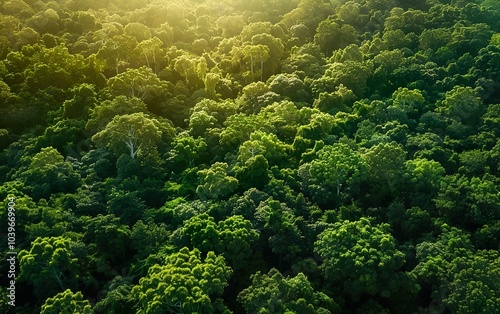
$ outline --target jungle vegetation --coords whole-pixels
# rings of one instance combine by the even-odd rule
[[[0,311],[4,313],[419,313],[500,313],[500,2],[495,0],[244,0],[5,0],[0,3],[0,188],[1,251],[6,254],[7,199],[16,198],[16,308],[9,307],[7,295],[9,261],[0,259]]]

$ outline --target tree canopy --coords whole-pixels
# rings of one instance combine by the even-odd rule
[[[357,1],[335,0],[182,0],[60,0],[56,1],[0,0],[0,198],[3,241],[14,239],[17,259],[15,278],[1,277],[0,311],[9,313],[496,313],[500,307],[499,284],[500,214],[500,7],[499,0],[363,0]],[[15,280],[16,308],[9,306],[11,280]],[[11,265],[5,258],[0,264],[1,272],[10,275]],[[9,257],[7,246],[0,250]]]

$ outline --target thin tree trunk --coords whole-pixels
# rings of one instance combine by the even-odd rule
[[[52,268],[54,273],[54,275],[57,281],[60,286],[62,291],[66,290],[65,289],[63,284],[61,280],[59,275],[57,274],[57,270],[54,268]]]
[[[263,64],[264,62],[262,58],[262,53],[261,51],[259,52],[261,67],[261,76],[260,80],[263,81]]]
[[[254,63],[252,54],[250,53],[251,69],[251,73],[253,78],[254,72]]]
[[[151,68],[150,65],[149,60],[146,53],[144,51],[143,55],[144,54],[146,61],[148,69],[149,68]]]

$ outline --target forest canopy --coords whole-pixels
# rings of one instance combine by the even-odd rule
[[[358,0],[246,0],[107,0],[5,0],[0,3],[0,209],[2,250],[0,312],[9,313],[497,313],[500,305],[500,2],[495,0]],[[16,253],[14,265],[6,258]]]

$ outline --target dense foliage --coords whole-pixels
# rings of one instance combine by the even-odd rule
[[[330,0],[182,0],[54,0],[8,0],[0,2],[0,219],[5,227],[9,198],[16,197],[16,309],[7,305],[7,290],[2,288],[0,310],[15,313],[496,313],[500,308],[500,2],[493,0]],[[0,260],[0,273],[8,274],[9,261]],[[2,275],[0,281],[7,288],[9,279]],[[2,243],[7,243],[6,233],[1,232]]]

